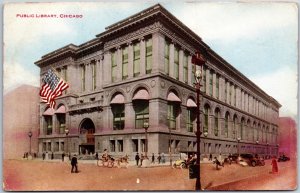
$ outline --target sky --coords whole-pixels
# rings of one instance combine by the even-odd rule
[[[238,3],[234,2],[226,2],[178,1],[174,2],[168,1],[125,1],[119,1],[113,2],[104,1],[85,3],[74,2],[58,3],[30,3],[8,4],[4,5],[3,38],[4,43],[3,84],[3,90],[4,94],[22,84],[27,84],[39,87],[39,68],[33,63],[46,54],[71,43],[79,45],[94,38],[98,34],[104,32],[106,27],[153,5],[159,3],[199,36],[214,51],[281,104],[280,116],[290,116],[297,120],[298,78],[298,10],[295,3],[273,2]],[[79,14],[84,16],[80,19],[68,18],[31,18],[17,17],[16,14]]]

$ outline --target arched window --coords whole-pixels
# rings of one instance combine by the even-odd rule
[[[55,112],[57,120],[57,129],[59,134],[65,134],[66,124],[66,109],[64,105],[60,105]]]
[[[240,136],[238,136],[242,139],[244,139],[244,126],[245,122],[244,118],[242,118],[240,126]]]
[[[48,135],[52,135],[53,122],[52,119],[53,121],[52,117],[54,114],[54,109],[50,108],[47,108],[43,114],[44,120],[44,134]]]
[[[120,93],[118,93],[114,95],[111,101],[111,107],[113,115],[113,129],[116,130],[120,130],[124,129],[125,123],[125,113],[124,96]]]
[[[225,135],[228,139],[228,127],[229,117],[229,113],[227,112],[225,116],[225,125],[224,129],[225,131]]]
[[[253,141],[257,141],[258,140],[257,137],[257,133],[256,122],[254,122],[253,125]]]
[[[177,127],[177,120],[176,120],[180,113],[180,103],[181,101],[177,95],[178,94],[174,91],[171,91],[168,95],[167,99],[168,101],[168,113],[167,120],[168,118],[169,127],[170,129],[174,129],[174,131]]]
[[[238,120],[236,115],[235,114],[233,121],[232,137],[234,139],[236,139],[237,133],[237,123],[238,125],[237,120]]]
[[[204,120],[203,124],[204,122],[203,129],[203,133],[206,132],[208,133],[208,129],[209,119],[210,109],[209,105],[205,105],[204,108]]]
[[[217,136],[218,136],[219,130],[219,122],[220,114],[220,110],[218,108],[215,110],[214,125],[214,135]]]
[[[196,117],[197,106],[193,99],[189,98],[187,101],[187,119],[186,123],[187,131],[189,132],[193,132],[194,129],[193,128]]]
[[[149,94],[147,90],[145,89],[140,89],[135,92],[135,93],[132,100],[133,100],[133,105],[135,112],[135,128],[139,129],[144,127],[144,122],[150,123],[149,122]]]

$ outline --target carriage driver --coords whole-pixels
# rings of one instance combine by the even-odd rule
[[[108,160],[108,156],[107,149],[104,149],[104,154],[103,152],[102,158],[105,162],[106,161]]]

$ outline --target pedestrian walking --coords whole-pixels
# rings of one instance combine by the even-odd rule
[[[150,162],[154,164],[155,162],[155,157],[153,152],[152,155],[152,162]]]
[[[74,173],[73,169],[74,170],[75,168],[75,173],[78,173],[77,159],[76,154],[74,155],[73,156],[71,160],[71,164],[72,168],[71,169],[71,173]]]
[[[43,160],[45,160],[45,152],[43,152],[42,157]]]
[[[277,161],[275,155],[272,159],[271,166],[272,164],[272,173],[278,173],[278,166]]]
[[[210,153],[209,157],[209,161],[212,161],[212,154]]]
[[[137,167],[138,166],[140,158],[139,153],[137,153],[135,157],[136,163]]]
[[[157,158],[158,160],[158,164],[162,163],[161,162],[161,157],[160,152]]]
[[[97,161],[99,158],[99,156],[97,152],[96,151],[95,157]]]
[[[63,151],[62,156],[62,162],[64,162],[65,153]]]
[[[165,162],[165,157],[164,153],[162,153],[161,158],[163,165]]]

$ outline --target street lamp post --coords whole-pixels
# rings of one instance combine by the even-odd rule
[[[148,159],[147,155],[148,151],[148,138],[147,131],[149,127],[149,124],[146,120],[143,124],[143,126],[145,130],[145,158]]]
[[[30,139],[29,148],[29,155],[31,155],[31,142],[32,132],[30,131],[29,130],[28,135]]]
[[[69,131],[66,127],[65,131],[66,137],[66,144],[67,142],[66,146],[67,146],[66,150],[68,154],[69,160],[70,158],[70,154],[68,146],[68,137]]]
[[[196,52],[195,55],[192,56],[192,62],[195,66],[196,65],[200,66],[200,70],[196,70],[195,75],[195,86],[197,94],[197,112],[196,110],[197,116],[197,122],[196,120],[197,126],[196,136],[197,138],[197,156],[196,165],[198,173],[196,181],[196,185],[195,189],[197,190],[201,190],[200,171],[200,135],[202,134],[200,130],[200,93],[202,73],[201,69],[203,64],[206,62],[199,52]]]

